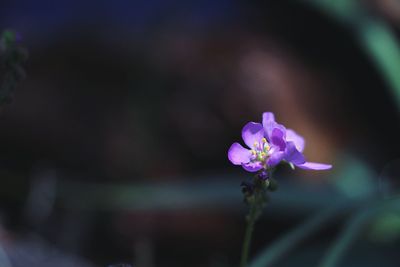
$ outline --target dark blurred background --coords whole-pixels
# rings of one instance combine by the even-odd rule
[[[400,217],[397,193],[400,164],[399,144],[400,76],[400,3],[395,0],[200,1],[42,1],[2,0],[0,4],[0,31],[10,29],[20,33],[21,43],[29,52],[29,59],[24,66],[28,77],[16,87],[12,103],[2,105],[0,120],[0,266],[103,266],[123,262],[142,267],[163,266],[238,266],[246,209],[241,199],[240,184],[248,175],[240,168],[229,164],[226,154],[230,144],[240,140],[241,127],[248,121],[260,121],[262,112],[273,111],[280,122],[304,136],[307,141],[305,156],[311,161],[333,163],[334,169],[328,172],[308,172],[281,167],[275,176],[280,185],[256,228],[252,254],[262,260],[255,266],[397,266],[400,231]]]

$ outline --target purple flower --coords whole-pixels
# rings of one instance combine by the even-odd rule
[[[269,157],[269,152],[270,148],[266,138],[264,136],[264,130],[262,124],[253,122],[249,122],[243,127],[242,132],[242,137],[245,143],[249,149],[245,148],[238,143],[233,143],[228,152],[228,157],[231,162],[236,165],[241,165],[246,170],[250,172],[255,172],[267,167],[266,162]]]
[[[286,129],[283,125],[277,123],[273,113],[269,112],[264,112],[263,117],[262,124],[251,122],[245,125],[242,131],[242,138],[249,149],[245,148],[238,143],[234,143],[230,148],[228,152],[228,157],[231,162],[236,165],[240,165],[246,170],[250,172],[255,172],[262,169],[266,170],[274,167],[282,161],[285,161],[293,165],[303,169],[320,170],[330,169],[332,166],[327,164],[307,162],[303,154],[305,143],[304,138],[299,135],[294,131],[290,129]]]

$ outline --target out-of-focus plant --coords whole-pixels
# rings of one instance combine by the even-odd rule
[[[378,242],[384,242],[388,243],[393,242],[400,239],[400,214],[396,213],[392,211],[386,211],[372,222],[371,229],[369,234],[369,238],[373,241]]]
[[[400,45],[395,33],[388,23],[378,16],[374,16],[366,6],[364,1],[354,0],[300,0],[314,6],[330,16],[336,19],[353,31],[359,43],[373,61],[376,67],[380,72],[386,83],[390,86],[392,94],[399,111],[400,109],[400,77],[398,74],[400,70]]]
[[[244,198],[245,202],[249,207],[249,213],[246,217],[246,228],[242,251],[240,266],[245,267],[247,264],[251,239],[255,223],[261,214],[268,199],[268,191],[275,191],[277,188],[277,182],[271,178],[273,172],[275,168],[279,163],[284,162],[288,163],[292,168],[298,167],[302,169],[313,170],[326,170],[331,168],[332,165],[312,162],[307,162],[302,152],[305,146],[305,142],[304,138],[291,129],[287,129],[282,125],[277,123],[273,113],[269,112],[265,112],[262,119],[262,123],[250,122],[243,127],[242,134],[243,141],[249,149],[245,148],[238,143],[234,143],[230,148],[228,152],[228,159],[235,165],[240,165],[248,172],[256,173],[255,177],[251,180],[242,183]]]
[[[26,75],[22,65],[28,58],[28,54],[27,50],[20,45],[21,38],[18,33],[11,31],[4,31],[1,36],[0,43],[0,105],[6,103],[11,102],[13,93],[18,83],[25,78]]]

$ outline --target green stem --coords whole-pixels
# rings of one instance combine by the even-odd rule
[[[246,218],[246,227],[244,239],[243,243],[240,267],[246,267],[248,259],[253,230],[254,230],[254,226],[258,216],[259,212],[259,206],[256,200],[250,205],[250,209],[249,213]]]

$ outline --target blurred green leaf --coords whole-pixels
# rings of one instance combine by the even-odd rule
[[[323,226],[325,222],[329,221],[344,209],[343,203],[339,203],[327,209],[325,209],[313,216],[302,224],[291,231],[280,239],[273,243],[267,246],[251,263],[248,267],[263,267],[270,266],[291,249],[292,249],[301,241]]]
[[[302,0],[317,7],[331,15],[334,16],[338,17],[340,20],[348,22],[352,21],[354,19],[354,15],[358,13],[360,10],[360,1],[356,0]]]
[[[326,255],[319,266],[322,267],[332,267],[337,266],[337,264],[342,257],[355,239],[360,231],[362,231],[362,227],[366,222],[370,214],[368,209],[363,209],[355,214],[347,223],[341,234],[337,238],[337,239],[328,251]]]
[[[380,216],[372,223],[369,235],[369,237],[372,241],[379,242],[392,242],[400,238],[400,213],[387,212]]]
[[[350,218],[350,219],[346,224],[343,230],[339,235],[330,248],[321,262],[320,267],[335,267],[344,256],[346,252],[350,247],[353,242],[357,237],[360,232],[364,230],[365,225],[378,216],[384,211],[385,212],[390,211],[394,212],[395,211],[398,213],[400,210],[400,199],[383,200],[375,199],[371,199],[370,201],[363,203],[364,207],[360,208],[358,212]]]
[[[25,79],[26,74],[24,69],[22,68],[22,64],[26,61],[28,56],[28,52],[23,47],[19,46],[17,38],[17,34],[11,31],[4,31],[1,36],[0,41],[0,104],[11,102],[13,93],[17,85],[21,80]]]
[[[374,20],[360,29],[359,33],[360,35],[360,40],[365,49],[374,61],[377,67],[388,84],[392,89],[392,93],[400,110],[400,47],[395,35],[388,25],[381,21]],[[376,89],[380,91],[380,88]]]
[[[379,18],[373,15],[367,10],[365,2],[354,0],[301,0],[314,6],[340,22],[348,26],[357,35],[360,44],[375,63],[377,68],[391,89],[398,108],[400,111],[400,46],[398,41],[389,25]],[[376,88],[376,90],[381,90],[381,88]]]
[[[15,45],[14,44],[16,40],[16,34],[12,31],[8,31],[8,30],[3,32],[2,37],[4,43],[6,47],[6,49],[13,45]]]

